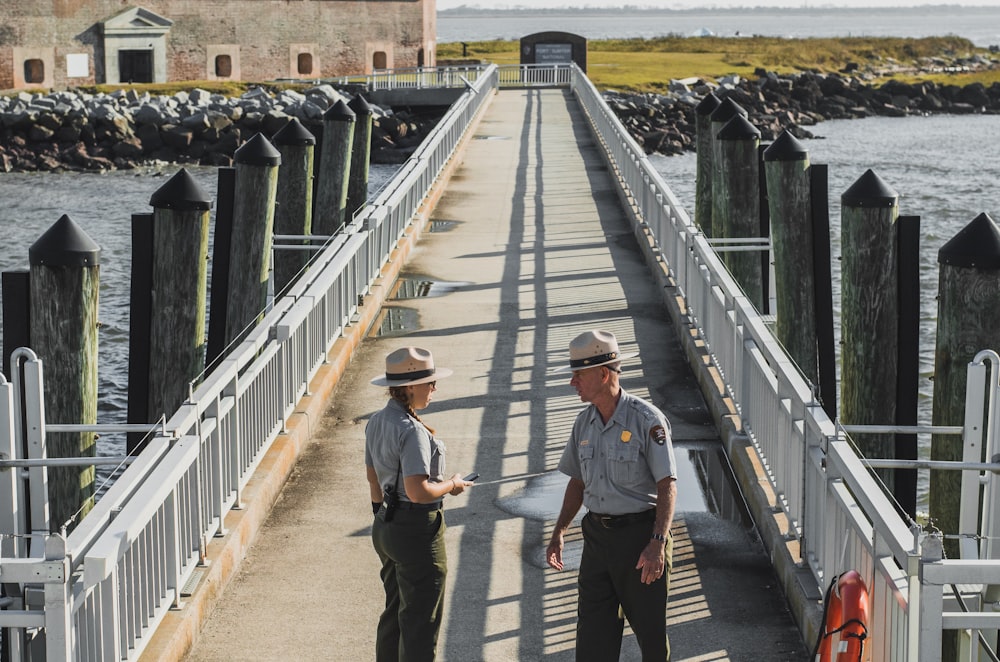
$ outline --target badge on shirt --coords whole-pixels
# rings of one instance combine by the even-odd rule
[[[626,430],[621,433],[620,438],[621,442],[627,443],[631,440],[632,436],[631,432],[627,430]]]
[[[589,441],[588,439],[584,439],[579,442],[579,446],[588,446],[590,442]]]
[[[651,439],[659,445],[664,445],[667,440],[667,434],[666,430],[663,426],[657,425],[650,429],[650,435]]]

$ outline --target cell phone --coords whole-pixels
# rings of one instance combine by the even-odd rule
[[[465,481],[470,482],[474,481],[478,479],[480,475],[479,473],[474,472],[467,475],[462,479]]]

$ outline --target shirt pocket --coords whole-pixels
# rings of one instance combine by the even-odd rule
[[[578,458],[580,466],[581,474],[585,477],[589,476],[593,466],[594,450],[594,446],[589,444],[587,445],[577,447]]]
[[[639,479],[639,444],[630,443],[616,443],[609,452],[608,472],[611,479],[614,483],[622,485],[634,485]]]
[[[431,436],[430,446],[431,446],[430,472],[429,477],[432,481],[443,481],[443,476],[446,469],[445,462],[445,448],[444,443]]]

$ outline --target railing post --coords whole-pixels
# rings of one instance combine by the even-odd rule
[[[920,571],[918,576],[920,592],[917,611],[919,633],[917,662],[939,662],[941,658],[942,648],[943,585],[933,584],[924,579],[924,570],[927,565],[941,562],[944,550],[940,534],[934,533],[925,536],[921,545]],[[911,608],[911,619],[914,612]]]
[[[60,534],[46,536],[44,548],[44,557],[46,561],[62,561],[62,576],[61,581],[56,577],[47,577],[44,586],[45,620],[45,638],[46,660],[52,662],[65,662],[76,659],[74,655],[74,640],[72,628],[73,603],[72,584],[65,540]]]
[[[0,508],[0,558],[17,558],[22,556],[20,538],[23,532],[23,510],[20,497],[20,482],[17,469],[0,469],[0,502],[9,504],[8,508]],[[16,442],[13,386],[0,374],[0,459],[17,459],[19,455]]]
[[[30,350],[16,350],[12,363],[12,371],[16,371],[20,358],[26,358],[23,367],[24,374],[19,397],[14,401],[23,401],[26,459],[42,459],[47,457],[46,445],[43,364]],[[32,558],[39,558],[43,556],[41,544],[42,536],[49,533],[50,523],[48,485],[48,470],[43,466],[29,468],[29,491],[30,531],[34,535],[30,538],[28,555]]]

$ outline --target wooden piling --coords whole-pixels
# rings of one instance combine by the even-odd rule
[[[226,346],[239,339],[262,317],[267,301],[278,171],[282,156],[262,134],[257,134],[235,152],[235,191],[228,280],[228,302]]]
[[[985,349],[1000,350],[1000,229],[990,216],[984,213],[979,215],[942,247],[938,254],[939,272],[938,307],[933,390],[933,425],[964,426],[967,368],[978,352]],[[930,476],[929,513],[934,525],[946,534],[958,533],[962,472],[952,471],[931,471]],[[963,461],[963,440],[958,436],[932,435],[931,459]],[[957,543],[948,540],[949,557],[957,555]]]
[[[811,220],[811,186],[809,154],[803,144],[785,130],[764,152],[765,174],[771,234],[773,245],[776,301],[775,335],[806,378],[816,386],[819,382],[813,249],[814,236]]]
[[[208,251],[210,198],[185,168],[181,169],[150,197],[153,215],[135,216],[133,224],[133,274],[131,300],[129,371],[129,423],[152,423],[164,415],[171,415],[188,398],[191,384],[205,369]],[[133,434],[129,439],[129,453],[135,451],[142,438]],[[152,228],[141,228],[143,222],[151,222]],[[140,244],[143,239],[149,242],[148,247]]]
[[[724,126],[734,117],[740,115],[747,118],[748,112],[728,97],[721,101],[719,105],[709,116],[709,130],[711,137],[711,181],[712,195],[710,209],[712,219],[704,218],[705,225],[701,228],[707,237],[721,237],[721,224],[725,210],[721,201],[716,193],[716,185],[722,176],[720,146],[717,136]]]
[[[273,142],[281,157],[281,166],[278,173],[274,225],[274,234],[287,235],[309,235],[312,231],[313,195],[313,174],[316,139],[297,119],[293,119],[273,136]],[[299,250],[276,250],[274,254],[274,285],[275,297],[280,296],[292,281],[305,269],[310,257],[310,252]],[[283,242],[287,244],[308,245],[307,241]]]
[[[64,424],[96,424],[97,410],[98,364],[98,316],[100,247],[68,216],[64,215],[30,247],[30,346],[45,364],[45,382],[44,405],[48,422]],[[93,466],[52,468],[48,470],[50,530],[57,533],[64,524],[71,527],[93,507],[95,471]],[[93,457],[95,453],[95,434],[91,432],[76,433],[49,433],[46,439],[46,452],[49,457]]]
[[[696,185],[695,208],[695,223],[707,237],[712,237],[712,179],[713,143],[712,124],[710,115],[718,108],[721,102],[715,94],[710,91],[696,107]]]
[[[345,225],[348,194],[348,190],[352,159],[352,149],[355,133],[356,115],[343,100],[338,100],[323,116],[323,132],[320,154],[314,218],[312,226],[314,235],[329,236],[339,231]]]
[[[898,214],[898,194],[870,169],[841,195],[842,232],[841,378],[841,420],[847,425],[893,425],[896,420],[897,395],[896,390],[898,364],[897,345],[899,333],[898,314],[898,280],[896,226]],[[863,456],[873,458],[895,458],[894,441],[892,435],[854,434],[853,438]],[[892,471],[880,470],[879,474],[889,489],[893,488]]]
[[[209,371],[213,368],[224,354],[228,346],[227,335],[229,311],[229,274],[236,187],[236,169],[232,167],[220,167],[217,171],[217,206],[214,227],[211,273],[210,310],[206,360],[206,366]]]
[[[350,223],[356,213],[366,205],[368,197],[368,187],[373,117],[372,108],[360,93],[348,104],[350,109],[355,113],[356,119],[352,147],[345,223]]]
[[[825,412],[832,421],[838,418],[837,392],[837,367],[834,331],[829,204],[828,166],[824,164],[811,164],[809,169],[810,189],[810,213],[813,232],[813,260],[814,270],[811,277],[814,283],[816,305],[815,309],[819,396]]]
[[[745,118],[737,113],[717,134],[720,177],[713,182],[713,194],[719,214],[713,214],[713,232],[716,238],[759,238],[761,234],[760,210],[759,155],[760,132]],[[760,253],[756,251],[728,251],[723,254],[723,259],[735,279],[757,310],[764,311],[764,295]]]

